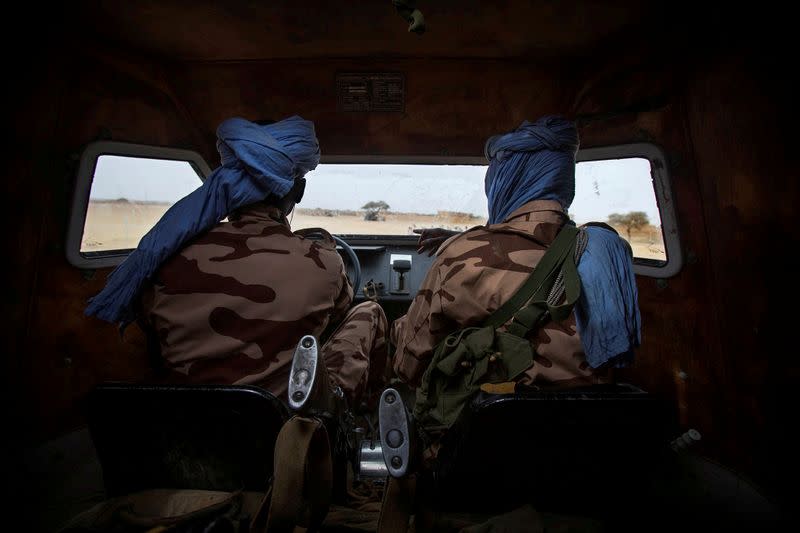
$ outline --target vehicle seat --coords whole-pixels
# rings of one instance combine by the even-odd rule
[[[286,406],[273,395],[259,387],[214,385],[151,385],[107,383],[93,388],[88,399],[88,420],[89,430],[102,467],[107,496],[122,495],[145,489],[162,488],[232,491],[241,490],[266,492],[273,470],[273,457],[276,438],[288,415]]]
[[[456,422],[437,442],[441,444],[434,460],[421,461],[422,451],[430,446],[430,436],[409,417],[397,416],[402,397],[394,388],[385,390],[380,403],[380,432],[385,463],[390,473],[398,479],[416,473],[415,496],[419,511],[442,513],[465,512],[499,514],[525,504],[550,512],[602,517],[606,509],[619,507],[620,503],[632,504],[664,455],[668,454],[672,423],[665,406],[645,391],[626,383],[559,390],[526,390],[500,395],[481,392],[464,408]],[[417,443],[406,448],[405,442]],[[391,442],[403,444],[393,448]]]
[[[665,411],[651,395],[631,384],[593,386],[577,389],[526,392],[510,395],[494,395],[481,392],[464,410],[455,425],[442,438],[441,447],[427,484],[432,490],[438,505],[446,509],[479,507],[489,510],[501,510],[511,505],[534,502],[552,511],[569,511],[578,502],[583,509],[600,508],[633,491],[661,454],[667,452],[671,433]]]

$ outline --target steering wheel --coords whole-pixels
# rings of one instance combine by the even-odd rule
[[[348,277],[354,290],[354,298],[361,287],[361,279],[362,275],[360,262],[355,252],[349,244],[337,236],[333,236],[333,238],[339,246],[341,246],[348,258],[353,272],[351,276],[348,272]]]

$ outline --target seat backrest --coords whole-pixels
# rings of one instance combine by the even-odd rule
[[[576,389],[508,395],[489,395],[482,393],[462,413],[458,421],[443,438],[437,465],[433,472],[434,497],[444,509],[465,508],[503,509],[518,503],[536,503],[555,510],[564,504],[569,508],[577,503],[602,506],[607,498],[617,499],[638,480],[642,469],[668,447],[671,429],[667,412],[661,403],[644,391],[629,385],[605,385]]]
[[[112,383],[99,385],[90,393],[88,403],[88,419],[89,429],[102,467],[106,491],[109,496],[125,494],[142,489],[163,488],[218,490],[246,490],[265,491],[272,473],[274,445],[280,428],[288,417],[287,409],[280,400],[261,388],[245,386],[187,385],[139,385]]]

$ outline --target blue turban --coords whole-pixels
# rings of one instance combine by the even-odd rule
[[[518,208],[531,200],[556,200],[566,209],[573,202],[575,183],[575,157],[578,147],[578,135],[574,124],[560,117],[546,116],[533,123],[526,121],[513,132],[492,137],[486,142],[485,153],[489,163],[485,181],[485,189],[488,201],[489,215],[489,224],[501,223]]]
[[[579,145],[577,131],[573,123],[559,117],[545,116],[533,123],[526,121],[517,129],[509,133],[491,137],[486,143],[485,154],[489,162],[485,183],[489,212],[489,224],[500,223],[521,206],[533,200],[556,200],[566,210],[574,200],[575,178],[575,156]],[[633,348],[640,345],[640,319],[637,293],[631,255],[625,242],[611,230],[598,227],[587,227],[588,243],[578,265],[578,271],[582,284],[581,296],[575,308],[577,328],[582,340],[588,363],[595,368],[607,363],[621,367],[632,360]]]
[[[112,322],[130,323],[135,315],[135,303],[146,281],[152,277],[162,264],[192,238],[209,230],[236,209],[265,199],[270,195],[284,197],[292,187],[294,179],[314,169],[319,162],[320,152],[313,123],[298,116],[267,125],[259,125],[240,118],[232,118],[223,122],[217,129],[217,146],[222,164],[205,181],[203,185],[173,205],[142,239],[136,249],[111,273],[103,290],[91,300],[84,314]]]

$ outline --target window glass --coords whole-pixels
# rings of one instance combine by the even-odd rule
[[[595,221],[607,223],[616,229],[621,236],[631,244],[635,257],[666,262],[667,258],[660,213],[657,202],[652,177],[650,160],[643,158],[632,157],[628,158],[578,162],[576,170],[576,191],[574,200],[569,210],[570,217],[578,224]]]
[[[202,185],[201,176],[188,161],[184,161],[112,155],[99,155],[95,167],[79,252],[84,253],[131,249],[136,247],[141,239],[173,204]]]
[[[463,230],[486,222],[488,215],[484,190],[485,165],[399,164],[321,164],[307,175],[308,182],[303,200],[295,209],[292,219],[292,228],[321,227],[335,234],[370,235],[409,235],[417,228],[441,227],[456,230]]]
[[[486,223],[488,214],[483,184],[487,167],[482,158],[446,159],[404,157],[403,163],[343,162],[340,155],[334,162],[323,163],[310,173],[304,199],[290,216],[293,229],[321,227],[336,235],[377,237],[410,236],[415,229],[439,227],[460,231]],[[67,259],[79,268],[99,268],[117,265],[174,203],[199,187],[210,170],[198,153],[182,149],[102,141],[90,144],[82,156],[67,239]],[[644,143],[582,149],[577,155],[576,194],[568,214],[578,223],[607,222],[633,245],[636,273],[658,277],[673,277],[681,268],[682,256],[664,153],[655,145]]]
[[[411,235],[414,229],[436,227],[459,230],[486,223],[488,215],[484,186],[485,165],[397,164],[321,164],[307,175],[308,183],[304,199],[296,208],[292,218],[292,228],[322,227],[335,234],[356,235]],[[617,230],[633,247],[635,257],[666,262],[666,251],[649,159],[632,157],[578,162],[576,170],[576,195],[568,213],[579,225],[588,222],[606,222]]]

